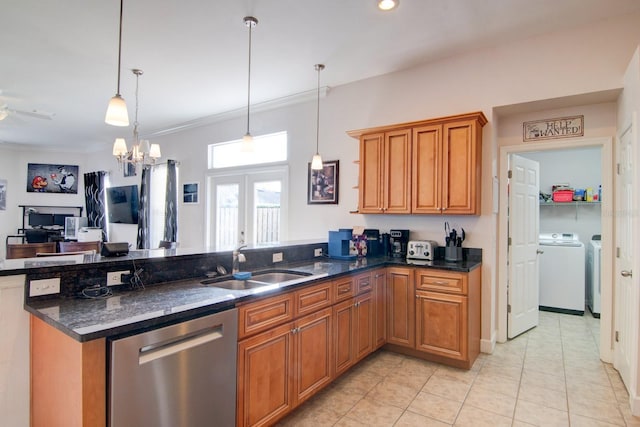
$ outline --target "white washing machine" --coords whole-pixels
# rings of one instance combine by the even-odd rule
[[[539,305],[541,310],[553,311],[583,315],[585,308],[585,246],[579,239],[578,235],[573,233],[541,233],[539,237],[539,245],[542,252],[539,257]]]
[[[601,240],[591,240],[587,247],[586,270],[586,302],[593,316],[593,317],[600,318],[601,282]]]

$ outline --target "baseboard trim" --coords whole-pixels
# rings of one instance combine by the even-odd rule
[[[495,348],[495,347],[497,340],[497,332],[495,329],[492,333],[491,338],[490,340],[482,339],[480,341],[480,351],[483,353],[492,354]]]
[[[636,395],[630,395],[629,402],[632,415],[636,416],[640,416],[640,396]]]

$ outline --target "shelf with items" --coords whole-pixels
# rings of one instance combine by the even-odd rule
[[[582,201],[560,202],[544,201],[540,201],[539,204],[541,206],[571,206],[575,207],[575,220],[578,221],[578,213],[579,207],[588,206],[601,206],[601,201],[594,201],[592,202]]]

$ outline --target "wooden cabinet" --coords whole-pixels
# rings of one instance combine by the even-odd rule
[[[237,426],[262,426],[271,425],[333,380],[333,346],[332,281],[327,281],[319,284],[254,302],[239,307],[240,318],[238,359]]]
[[[387,268],[386,282],[388,323],[387,336],[387,343],[394,344],[405,347],[414,348],[415,344],[415,304],[414,271],[412,268],[391,267]]]
[[[480,343],[480,268],[467,273],[462,273],[425,269],[416,269],[416,349],[432,356],[438,361],[451,364],[458,367],[470,368],[479,353]]]
[[[482,127],[488,122],[482,112],[454,116],[352,131],[347,134],[360,140],[359,213],[478,215],[480,210]]]
[[[374,348],[373,338],[374,316],[374,298],[369,286],[366,286],[361,294],[347,300],[340,302],[333,307],[334,324],[335,370],[336,375],[343,373],[357,362],[372,352]],[[370,273],[353,278],[356,285],[365,283],[370,284]]]
[[[386,269],[379,269],[372,272],[374,307],[373,344],[375,350],[386,343],[386,330],[387,326],[386,303]]]
[[[388,213],[392,214],[410,213],[411,179],[410,171],[411,165],[411,132],[408,128],[381,133],[372,133],[361,137],[360,153],[359,208],[360,213]]]

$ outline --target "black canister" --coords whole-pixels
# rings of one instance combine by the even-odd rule
[[[388,233],[383,233],[380,235],[381,251],[381,255],[385,256],[389,256],[390,254],[390,234]]]

